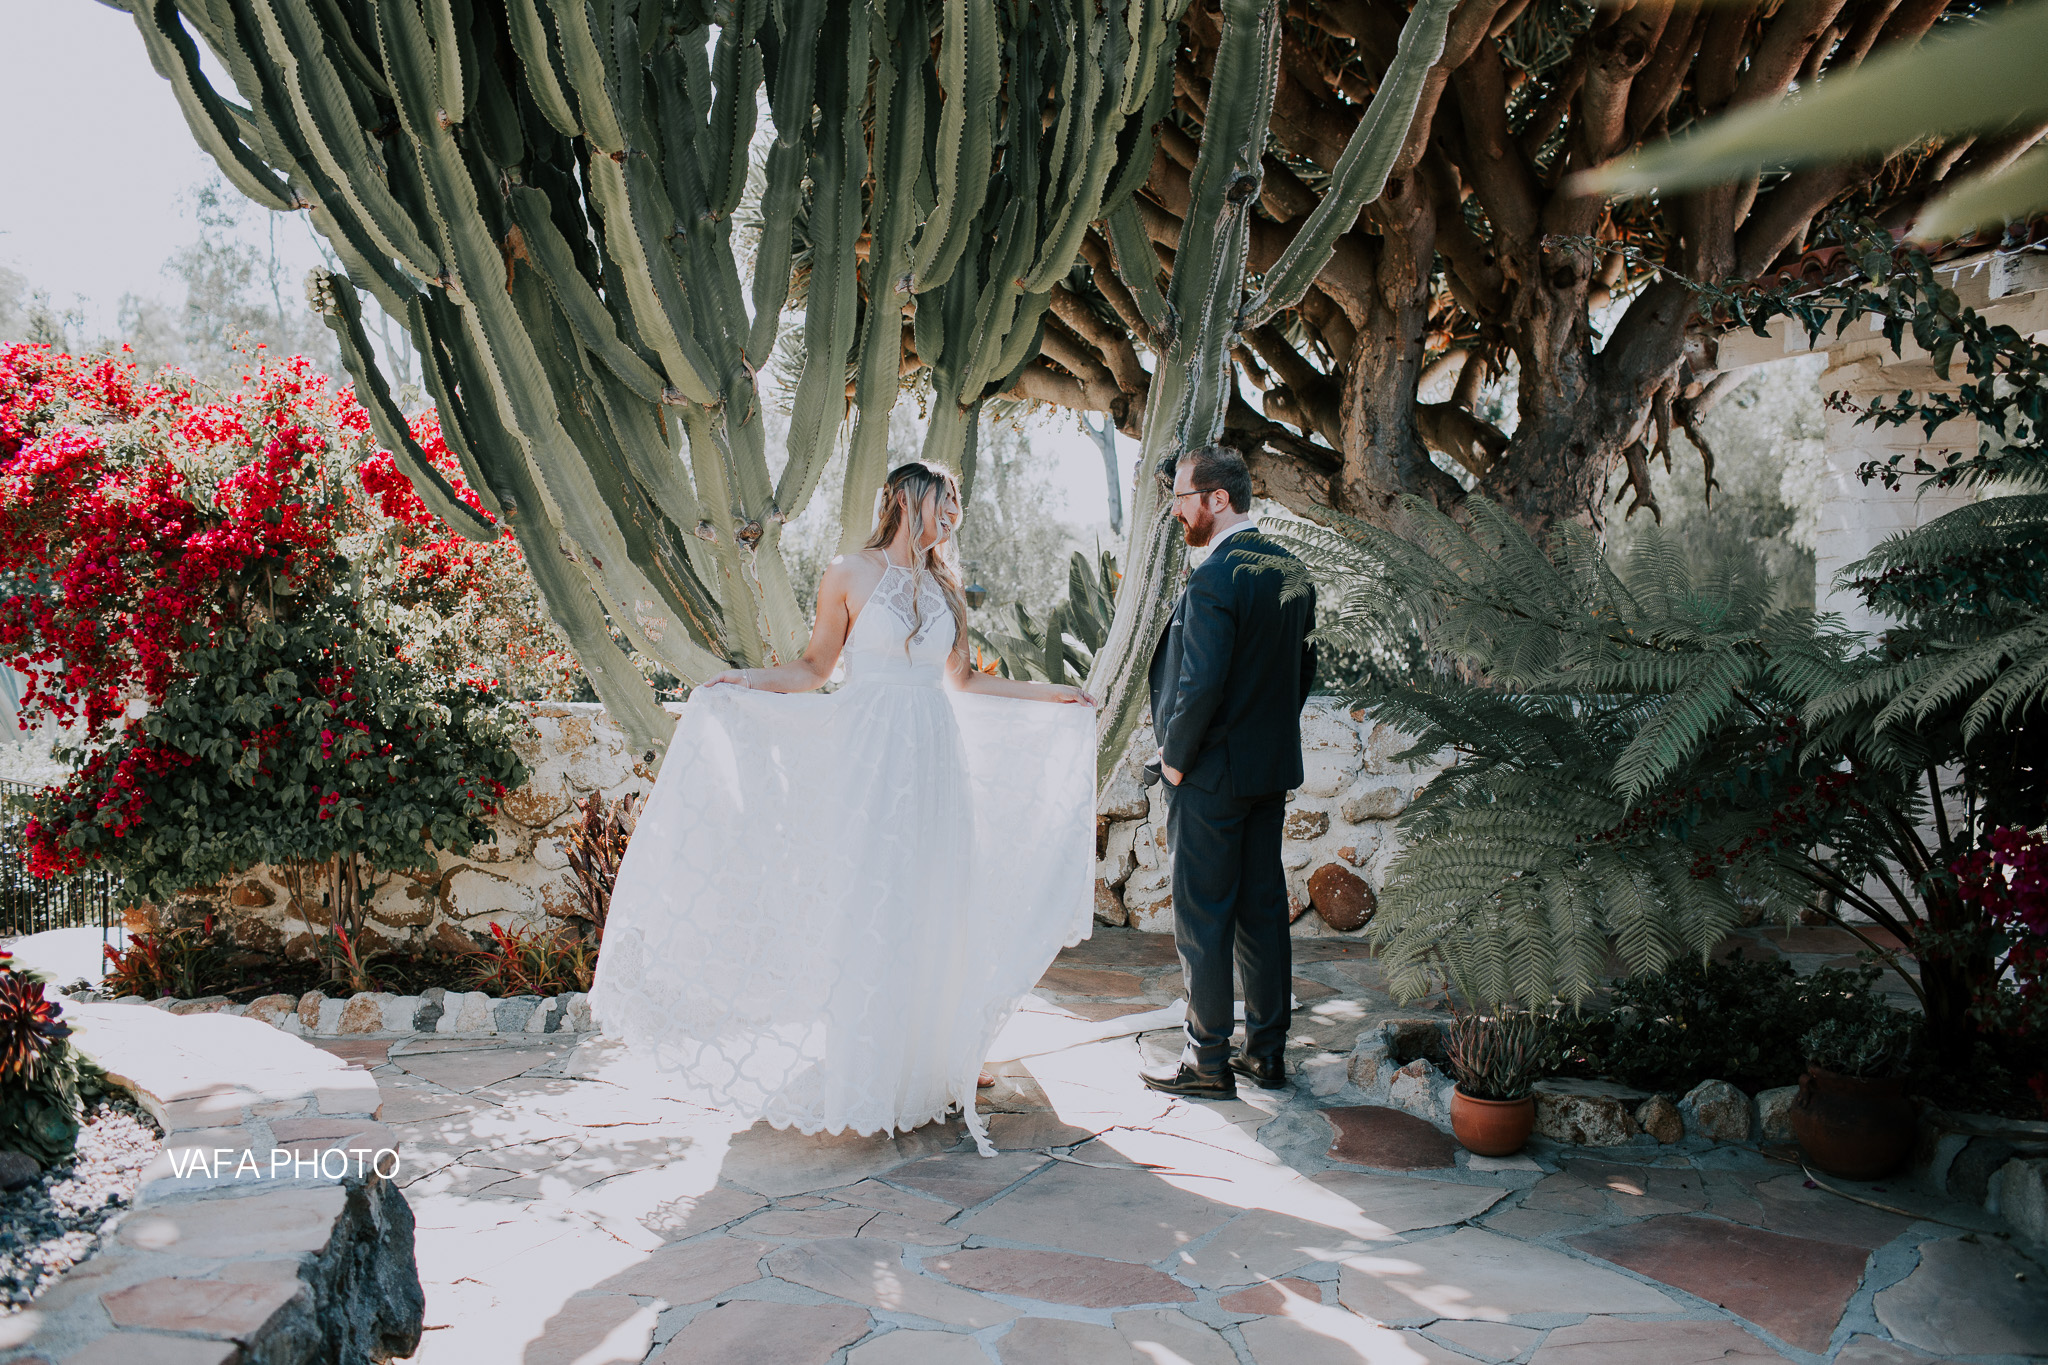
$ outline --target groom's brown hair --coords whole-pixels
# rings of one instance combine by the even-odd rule
[[[1175,470],[1169,472],[1170,479],[1182,463],[1188,466],[1194,490],[1203,491],[1226,490],[1232,511],[1243,513],[1249,509],[1252,495],[1251,477],[1245,459],[1236,449],[1220,444],[1209,444],[1189,450],[1180,457]]]

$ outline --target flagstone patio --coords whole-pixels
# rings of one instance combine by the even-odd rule
[[[1050,1365],[1526,1361],[1541,1365],[1780,1361],[2014,1361],[2048,1354],[2048,1268],[1985,1213],[1895,1187],[1833,1185],[1904,1213],[1864,1205],[1809,1184],[1800,1169],[1743,1147],[1575,1149],[1537,1140],[1522,1157],[1479,1160],[1326,1082],[1214,1104],[1167,1100],[1136,1083],[1141,1055],[1167,1056],[1172,1033],[1074,1042],[1172,1002],[1179,987],[1168,940],[1104,930],[1049,971],[1010,1043],[999,1086],[983,1095],[1000,1158],[978,1158],[958,1122],[891,1138],[812,1137],[732,1123],[677,1099],[607,1044],[571,1039],[460,1039],[421,1035],[322,1044],[372,1071],[382,1096],[381,1120],[399,1139],[428,1310],[418,1362],[522,1361],[527,1365],[654,1361],[672,1365]],[[1348,1051],[1362,1027],[1395,1011],[1356,945],[1305,941],[1298,961],[1296,1065]]]

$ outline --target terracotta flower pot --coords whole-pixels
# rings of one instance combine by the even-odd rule
[[[1515,1100],[1498,1101],[1471,1097],[1460,1088],[1454,1088],[1451,1103],[1451,1119],[1454,1135],[1467,1150],[1477,1155],[1493,1157],[1509,1156],[1521,1150],[1532,1132],[1535,1119],[1534,1095]]]
[[[1787,1117],[1802,1154],[1820,1171],[1846,1179],[1872,1180],[1897,1170],[1910,1153],[1916,1132],[1917,1111],[1907,1095],[1904,1078],[1858,1078],[1841,1075],[1809,1063]]]

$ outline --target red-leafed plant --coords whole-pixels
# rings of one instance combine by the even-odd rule
[[[560,931],[507,929],[495,922],[489,926],[493,941],[492,947],[475,950],[466,957],[471,989],[501,996],[546,995],[589,990],[594,977],[598,948],[592,940],[575,938]]]
[[[205,915],[199,924],[174,925],[154,933],[130,933],[125,949],[107,945],[103,950],[106,962],[102,988],[117,996],[197,998],[229,985],[228,955],[231,947],[226,931],[218,926],[214,915]]]
[[[61,1020],[61,1006],[44,997],[44,984],[10,970],[0,973],[0,1082],[18,1080],[30,1076],[52,1047],[70,1036],[70,1027]]]
[[[584,932],[593,944],[601,944],[618,871],[638,820],[637,793],[628,793],[615,803],[606,803],[601,794],[594,793],[575,804],[583,819],[567,838],[566,857],[574,878],[577,901],[574,918],[584,926]]]

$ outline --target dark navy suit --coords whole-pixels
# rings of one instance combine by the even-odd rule
[[[1149,675],[1154,724],[1164,764],[1183,773],[1181,785],[1167,787],[1175,933],[1188,991],[1186,1063],[1212,1075],[1226,1067],[1233,1024],[1232,958],[1245,989],[1247,1055],[1260,1060],[1281,1058],[1290,1021],[1291,944],[1281,842],[1286,793],[1303,782],[1299,717],[1314,679],[1316,656],[1306,637],[1314,625],[1314,593],[1282,602],[1280,573],[1249,567],[1248,555],[1286,555],[1277,544],[1248,527],[1230,534],[1191,576],[1152,658]]]

